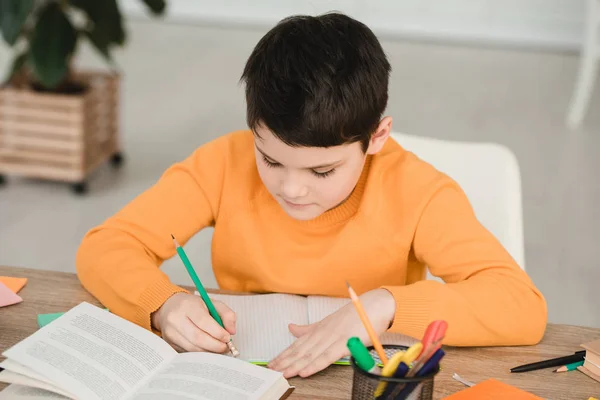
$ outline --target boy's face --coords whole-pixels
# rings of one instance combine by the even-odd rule
[[[315,147],[292,147],[282,142],[267,129],[262,126],[256,129],[255,142],[256,161],[259,174],[266,188],[290,217],[300,220],[310,220],[339,205],[349,197],[359,179],[367,156],[362,150],[359,142],[327,148]],[[375,146],[377,151],[381,148],[382,144]],[[372,145],[367,153],[373,153]]]

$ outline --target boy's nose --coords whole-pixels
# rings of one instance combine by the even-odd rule
[[[305,185],[299,181],[292,179],[284,179],[281,184],[281,188],[282,194],[288,201],[293,201],[300,198],[304,197],[308,191]]]

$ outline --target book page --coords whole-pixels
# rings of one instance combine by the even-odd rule
[[[307,301],[306,297],[283,294],[245,295],[233,295],[211,294],[212,299],[219,300],[226,304],[235,312],[237,317],[236,328],[236,333],[233,337],[233,341],[240,352],[240,358],[247,361],[262,363],[270,361],[295,341],[295,337],[289,332],[288,323],[307,324]]]
[[[273,387],[277,387],[277,393],[280,397],[286,390],[288,386],[280,373],[235,358],[217,354],[196,352],[178,354],[172,362],[160,371],[145,385],[132,396],[133,400],[161,400],[165,399],[186,400],[261,400]]]
[[[0,368],[2,368],[6,371],[10,371],[39,381],[48,383],[53,384],[51,381],[44,376],[36,372],[31,369],[20,364],[13,360],[9,359],[5,359],[4,361],[0,362]],[[0,381],[2,376],[0,372]]]
[[[17,384],[11,384],[0,392],[0,400],[67,400],[68,398],[56,393],[41,389]]]
[[[44,382],[10,371],[5,370],[0,373],[0,382],[12,384],[23,385],[54,392],[55,393],[67,398],[74,399],[75,397],[71,394],[64,391],[49,383]]]
[[[308,317],[310,323],[315,323],[325,318],[347,304],[351,303],[350,298],[338,298],[319,296],[308,296]],[[409,346],[419,341],[415,338],[401,334],[386,332],[380,336],[381,344]]]
[[[177,353],[163,340],[151,332],[91,304],[84,302],[70,310],[60,318],[36,332],[3,353],[4,356],[42,375],[63,390],[80,398],[95,400],[119,400],[142,384],[150,375],[170,361]]]

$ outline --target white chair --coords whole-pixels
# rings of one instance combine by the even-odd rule
[[[524,244],[522,209],[521,180],[518,163],[513,153],[505,147],[497,144],[449,141],[397,133],[392,133],[392,137],[404,148],[449,176],[459,184],[469,199],[478,219],[503,245],[524,271],[525,269]],[[431,279],[429,272],[427,277]]]
[[[593,91],[598,69],[598,64],[600,56],[600,40],[599,36],[600,24],[600,0],[586,0],[586,13],[584,35],[581,48],[579,69],[567,116],[567,126],[571,129],[576,129],[580,127],[588,108],[590,99]]]

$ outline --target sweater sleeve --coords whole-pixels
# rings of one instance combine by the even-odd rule
[[[218,213],[223,183],[225,159],[227,155],[227,136],[203,145],[186,159],[168,168],[154,185],[138,196],[105,222],[89,231],[84,237],[76,255],[76,267],[78,276],[83,286],[112,312],[150,330],[151,324],[150,317],[172,294],[186,290],[170,282],[168,276],[159,269],[163,261],[174,256],[176,252],[171,237],[172,233],[182,245],[203,228],[213,225]]]
[[[443,319],[449,323],[444,343],[448,345],[465,346],[524,345],[538,343],[543,336],[547,320],[547,311],[545,299],[526,274],[516,263],[495,237],[479,223],[466,196],[457,184],[453,182],[439,187],[429,201],[420,217],[413,241],[413,252],[418,261],[428,266],[432,274],[442,279],[446,283],[430,280],[420,281],[406,286],[386,287],[393,295],[396,301],[396,312],[390,331],[400,332],[416,337],[422,337],[427,324],[433,320]]]

